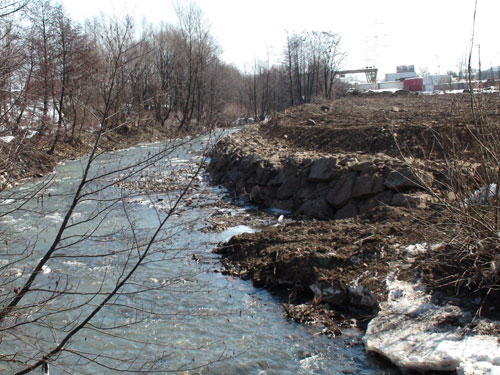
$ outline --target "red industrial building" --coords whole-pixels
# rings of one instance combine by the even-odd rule
[[[417,91],[423,91],[423,78],[419,77],[414,77],[416,78],[408,78],[403,81],[403,88],[404,90],[416,92]]]

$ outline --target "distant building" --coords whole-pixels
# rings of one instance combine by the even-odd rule
[[[433,91],[439,87],[443,87],[452,82],[452,76],[450,75],[427,75],[423,77],[424,92],[425,91]]]
[[[417,92],[419,91],[423,91],[423,79],[420,77],[415,77],[413,78],[408,78],[403,81],[403,86],[404,90],[409,91]]]
[[[489,80],[487,79],[496,80],[500,79],[500,66],[496,66],[498,67],[492,67],[489,69],[481,72],[481,77],[484,81],[484,79]]]
[[[413,78],[418,77],[417,73],[415,71],[414,65],[401,65],[396,67],[396,73],[389,73],[385,74],[385,81],[389,82],[392,81],[402,81],[408,78]]]

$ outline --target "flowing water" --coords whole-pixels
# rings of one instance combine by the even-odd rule
[[[24,361],[49,351],[94,308],[98,305],[133,266],[147,247],[148,240],[176,202],[182,187],[194,178],[188,200],[181,201],[174,214],[170,216],[145,260],[116,296],[91,320],[90,325],[72,338],[55,361],[51,361],[51,374],[114,374],[116,369],[141,373],[151,369],[161,373],[244,374],[385,374],[394,372],[366,357],[357,332],[331,339],[319,334],[317,329],[288,321],[278,300],[266,291],[254,288],[250,282],[219,274],[219,257],[210,252],[218,243],[252,228],[238,226],[219,233],[204,233],[205,219],[218,210],[217,204],[224,191],[207,183],[206,179],[195,175],[208,137],[179,147],[162,144],[153,144],[100,155],[89,175],[97,177],[83,189],[89,193],[76,207],[58,249],[37,277],[32,292],[22,301],[22,305],[37,301],[41,308],[26,307],[23,319],[31,323],[12,328],[18,320],[11,318],[4,321],[0,345],[0,354],[7,355],[17,352],[17,358]],[[2,304],[11,298],[14,286],[21,286],[35,265],[50,247],[80,180],[87,158],[60,165],[52,175],[42,180],[28,182],[0,194],[0,213]],[[140,188],[146,174],[151,182],[171,183],[171,191],[145,194]],[[130,170],[125,167],[164,151],[155,165],[137,165]],[[0,371],[9,372],[22,368],[12,362],[0,361]],[[127,184],[111,185],[131,171],[135,172]],[[54,290],[66,292],[58,294]]]

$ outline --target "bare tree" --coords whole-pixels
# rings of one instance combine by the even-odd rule
[[[168,313],[134,301],[142,292],[175,287],[177,281],[173,279],[157,285],[141,278],[137,272],[149,264],[165,260],[172,251],[168,246],[156,246],[158,241],[166,245],[175,228],[171,227],[165,232],[166,227],[183,198],[189,191],[202,164],[194,169],[176,187],[177,194],[162,211],[157,211],[155,228],[145,231],[130,210],[131,191],[124,187],[128,181],[165,160],[181,146],[182,142],[171,142],[156,151],[125,162],[119,157],[110,169],[110,157],[100,149],[102,140],[127,125],[127,112],[130,102],[125,89],[131,84],[129,70],[143,54],[137,54],[138,45],[133,38],[133,25],[130,19],[109,21],[103,20],[94,24],[94,41],[100,52],[98,78],[99,86],[93,91],[100,94],[86,104],[95,122],[94,141],[90,154],[82,162],[82,167],[70,191],[58,190],[51,177],[26,189],[6,191],[0,196],[0,233],[2,233],[0,277],[0,368],[10,373],[25,374],[49,364],[64,371],[90,363],[107,371],[148,373],[171,370],[169,362],[164,360],[168,355],[168,342],[158,342],[154,339],[141,341],[124,332],[154,316],[166,317]],[[61,262],[75,260],[103,266],[111,262],[117,268],[83,285],[84,276],[52,272]],[[51,231],[44,227],[29,229],[35,233],[30,241],[5,226],[4,220],[27,213],[38,218],[55,217],[56,224]],[[138,352],[130,356],[108,354],[84,344],[88,334],[97,339],[112,338],[147,348],[153,348],[142,355]],[[112,315],[121,309],[126,309],[130,314],[126,321],[109,321],[104,313]],[[47,199],[58,205],[54,211],[47,211]],[[201,366],[197,361],[185,369]],[[69,78],[63,78],[69,91]]]
[[[154,36],[154,81],[156,93],[152,101],[154,108],[156,121],[163,126],[177,106],[177,98],[175,90],[174,63],[174,52],[172,44],[174,43],[171,28],[163,27]]]
[[[0,1],[0,18],[2,18],[10,16],[20,11],[24,8],[25,8],[28,3],[28,0],[4,0]]]
[[[56,128],[53,142],[48,152],[51,155],[54,151],[60,136],[61,128],[64,127],[64,137],[68,137],[68,126],[66,118],[71,118],[71,116],[65,116],[67,111],[66,108],[70,97],[74,97],[73,92],[81,86],[89,76],[92,63],[92,55],[85,36],[81,32],[78,26],[73,26],[72,22],[64,13],[62,7],[56,7],[54,13],[55,19],[53,19],[55,31],[55,55],[53,103],[54,107],[57,112],[57,117]],[[73,111],[72,132],[74,138],[74,131],[77,114]]]
[[[328,100],[332,97],[335,74],[345,54],[340,50],[340,36],[331,32],[319,32],[313,31],[290,35],[287,36],[287,46],[285,52],[285,68],[288,74],[288,81],[291,105],[298,103],[310,102],[313,96],[322,96]]]
[[[218,57],[219,51],[215,41],[210,34],[209,29],[202,17],[201,10],[194,4],[190,2],[187,7],[177,6],[176,10],[179,22],[174,45],[176,61],[175,65],[178,102],[179,109],[176,114],[179,121],[179,128],[190,126],[193,116],[198,122],[207,117],[206,115],[211,110],[206,106],[209,102],[208,97],[210,82],[213,82],[213,74],[218,71],[212,67],[218,64]]]

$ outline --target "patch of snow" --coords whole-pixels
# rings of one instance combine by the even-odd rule
[[[486,204],[488,200],[494,198],[497,192],[497,184],[493,183],[486,187],[486,186],[483,187],[475,191],[469,199],[468,203],[473,204]]]
[[[322,368],[322,359],[321,355],[317,354],[315,354],[300,360],[300,365],[299,374],[314,374],[316,369],[317,370],[321,370]]]
[[[410,256],[414,256],[425,253],[427,251],[427,247],[428,248],[426,243],[422,243],[420,244],[410,245],[405,248],[406,254]]]
[[[70,266],[86,266],[86,264],[78,261],[70,260],[72,261],[65,261],[64,263]]]
[[[4,137],[0,137],[0,140],[6,143],[8,143],[12,142],[15,138],[14,136],[2,136]]]
[[[413,284],[390,277],[387,281],[388,292],[388,300],[381,304],[381,310],[378,314],[369,324],[363,340],[367,351],[376,352],[384,356],[401,369],[421,371],[452,371],[457,370],[459,374],[470,375],[468,374],[481,375],[491,374],[500,375],[500,344],[497,337],[471,333],[464,334],[463,329],[455,324],[447,324],[446,321],[452,321],[464,325],[471,320],[470,314],[464,313],[460,308],[451,305],[441,306],[434,304],[421,283]]]
[[[257,229],[244,225],[238,225],[234,227],[232,227],[227,229],[221,233],[221,236],[225,238],[230,238],[237,235],[245,233],[253,233],[257,232]]]
[[[19,222],[22,222],[22,220],[21,218],[17,218],[17,219],[9,215],[6,215],[1,218],[0,217],[0,222],[3,222],[9,225],[13,225]],[[17,227],[16,229],[18,229]]]
[[[31,138],[39,132],[34,130],[29,130],[26,135],[26,138],[29,138],[27,139]]]
[[[475,363],[469,363],[464,366],[457,371],[457,375],[474,375],[478,374],[493,375],[499,375],[500,371],[497,366],[495,366],[488,362],[477,362]]]
[[[424,95],[435,95],[454,94],[462,94],[464,93],[464,89],[456,89],[452,90],[441,90],[427,91],[421,93]]]
[[[384,88],[380,89],[374,89],[368,90],[368,92],[379,93],[390,92],[388,93],[393,93],[403,90],[400,88]]]
[[[315,296],[321,298],[322,301],[328,303],[332,305],[336,305],[341,304],[345,300],[346,296],[346,292],[338,288],[335,288],[330,285],[326,286],[317,284],[319,283],[314,283],[309,286],[310,290],[313,292]]]

